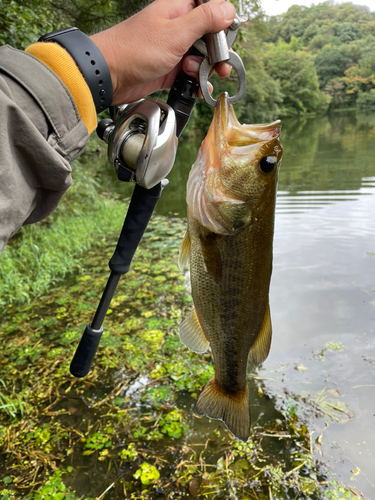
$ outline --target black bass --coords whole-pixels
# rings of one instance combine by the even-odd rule
[[[219,98],[210,128],[200,148],[197,159],[192,167],[187,185],[188,227],[180,251],[180,269],[190,262],[191,285],[194,308],[180,326],[180,341],[195,352],[202,353],[211,345],[215,368],[215,375],[206,385],[197,402],[196,409],[197,413],[213,419],[221,419],[236,438],[246,441],[250,434],[250,415],[246,377],[249,352],[253,363],[258,364],[265,360],[269,352],[272,333],[269,304],[269,288],[272,269],[272,251],[278,170],[281,162],[282,150],[279,138],[281,124],[279,120],[270,124],[242,125],[238,122],[232,106],[228,104],[226,95],[222,94]]]

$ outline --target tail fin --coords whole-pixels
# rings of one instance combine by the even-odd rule
[[[223,421],[231,433],[237,438],[244,442],[246,442],[250,435],[250,416],[248,398],[248,391],[247,386],[245,391],[237,395],[231,395],[223,391],[218,385],[214,377],[207,384],[198,399],[196,406],[196,410],[199,415],[204,415],[213,419],[219,419]]]

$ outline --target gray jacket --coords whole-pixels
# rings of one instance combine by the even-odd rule
[[[47,67],[32,56],[4,45],[0,51],[0,254],[8,240],[22,225],[32,223],[43,219],[53,211],[72,182],[70,164],[85,148],[89,136],[86,128],[79,116],[74,102],[68,90],[58,77]]]

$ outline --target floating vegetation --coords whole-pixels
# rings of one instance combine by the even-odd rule
[[[343,345],[341,341],[332,341],[325,343],[321,351],[314,353],[315,358],[321,361],[325,361],[325,356],[330,353],[341,352],[345,351],[346,347]]]
[[[9,307],[1,319],[0,388],[1,500],[23,499],[28,500],[118,499],[147,500],[184,498],[282,500],[301,498],[322,499],[352,499],[360,497],[355,490],[335,482],[314,458],[315,441],[304,417],[306,411],[335,418],[347,411],[333,394],[298,395],[286,394],[280,406],[269,392],[263,381],[254,377],[249,382],[253,421],[253,435],[246,444],[232,438],[221,422],[194,416],[194,401],[213,373],[210,353],[202,356],[191,352],[179,342],[178,327],[191,302],[184,278],[177,268],[178,249],[185,227],[181,220],[154,217],[134,260],[131,271],[122,279],[104,324],[105,330],[92,370],[85,379],[75,379],[69,373],[69,363],[85,325],[91,320],[108,276],[107,262],[113,252],[115,240],[102,242],[100,248],[93,248],[85,253],[85,271],[79,269],[62,284],[53,288],[36,302],[20,307]]]

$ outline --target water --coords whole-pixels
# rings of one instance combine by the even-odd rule
[[[303,121],[284,121],[282,133],[284,155],[280,173],[274,246],[274,266],[270,300],[274,334],[271,352],[259,374],[276,397],[285,398],[285,390],[316,402],[321,417],[312,419],[313,441],[316,454],[341,479],[351,484],[370,498],[375,498],[375,426],[375,149],[375,115],[342,114],[321,118],[309,118]],[[170,184],[165,190],[157,208],[158,213],[186,215],[185,188],[189,170],[196,156],[199,143],[181,139],[174,169],[169,176]],[[112,177],[112,188],[127,194],[130,188],[114,182]],[[338,421],[328,417],[333,405],[344,411],[335,413]]]
[[[306,393],[314,397],[322,390],[334,404],[335,399],[346,404],[351,418],[343,418],[342,423],[331,422],[325,431],[320,450],[324,459],[338,476],[356,486],[369,498],[375,498],[375,436],[373,432],[375,412],[375,167],[374,128],[352,115],[342,115],[305,124],[294,134],[297,127],[287,124],[283,143],[285,148],[278,197],[275,234],[274,269],[271,291],[271,310],[273,314],[274,336],[271,353],[262,370],[271,371],[279,365],[281,370],[273,383],[276,392],[283,386],[296,393]],[[301,364],[306,370],[296,370]],[[317,428],[315,439],[322,430]],[[332,342],[327,350],[323,346]]]

